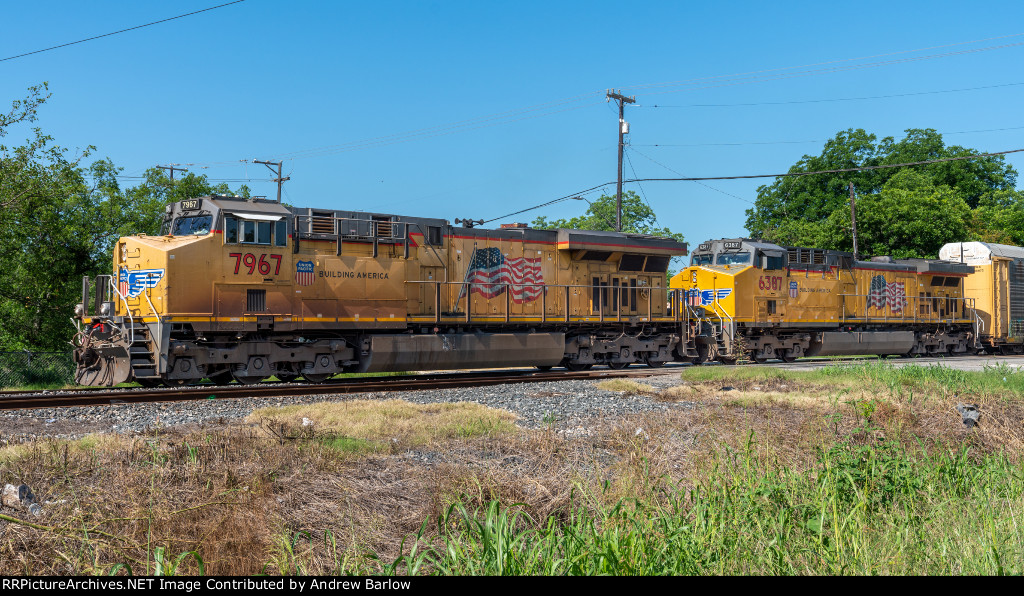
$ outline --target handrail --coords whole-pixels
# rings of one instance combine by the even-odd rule
[[[130,325],[129,341],[129,345],[134,344],[134,323],[130,307],[127,302],[127,298],[122,294],[120,292],[118,287],[113,282],[113,277],[108,275],[108,280],[115,293],[121,298],[124,304],[126,313],[129,319]]]
[[[466,288],[465,293],[452,304],[446,306],[458,308],[463,298],[469,298],[475,288],[500,288],[505,294],[505,299],[500,299],[496,296],[492,300],[500,300],[506,304],[505,312],[495,315],[503,317],[510,322],[514,322],[517,317],[531,317],[540,316],[545,323],[548,319],[547,308],[549,291],[565,291],[564,312],[558,319],[567,323],[569,319],[569,294],[572,289],[592,290],[610,288],[610,286],[598,286],[583,284],[567,284],[495,282],[490,283],[482,282],[424,280],[405,280],[405,284],[428,284],[434,287],[434,317],[436,322],[440,322],[442,306],[440,299],[443,286],[453,287],[457,286]],[[599,293],[598,312],[588,312],[583,318],[595,317],[598,321],[610,321],[621,322],[627,318],[640,317],[650,320],[677,316],[666,311],[658,312],[654,304],[656,293],[667,293],[670,288],[651,287],[648,295],[646,312],[631,313],[622,311],[620,302],[615,305],[616,311],[606,316],[605,308],[604,297],[603,293]],[[527,301],[515,302],[510,291],[514,289],[539,288],[544,289],[537,298]],[[448,318],[459,317],[466,321],[472,321],[472,300],[468,299],[465,312],[451,310]],[[537,301],[536,313],[511,313],[513,303],[524,305]]]
[[[871,316],[868,307],[864,309],[863,316],[850,316],[850,320],[860,322],[867,322],[880,320],[888,322],[893,321],[899,321],[919,323],[930,323],[943,322],[950,323],[958,321],[971,321],[971,316],[967,314],[968,310],[975,312],[975,308],[967,305],[969,300],[973,304],[973,299],[968,297],[922,296],[902,296],[907,302],[902,311],[905,315],[897,316],[890,314],[891,307],[888,303],[883,308],[887,311],[881,316]],[[929,308],[929,314],[921,315],[919,306],[925,304],[931,307],[934,300],[943,301],[947,304],[962,303],[962,308],[953,310],[958,310],[964,314],[960,317],[950,316],[952,311],[948,308],[945,316],[940,316],[938,308]],[[841,323],[846,323],[846,298],[858,298],[865,299],[870,298],[871,294],[839,294],[842,319]],[[856,314],[856,308],[852,309]]]

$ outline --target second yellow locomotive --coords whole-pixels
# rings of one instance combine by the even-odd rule
[[[728,363],[745,356],[757,362],[776,357],[789,361],[801,356],[855,354],[960,354],[975,350],[979,321],[970,298],[965,297],[963,279],[974,271],[970,265],[937,260],[876,258],[869,261],[854,260],[852,253],[800,247],[787,247],[740,237],[704,242],[693,252],[690,266],[671,279],[670,287],[682,293],[690,325],[689,341],[694,344],[700,360],[716,359]]]

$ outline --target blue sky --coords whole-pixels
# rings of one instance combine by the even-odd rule
[[[176,163],[237,187],[245,178],[255,194],[276,195],[267,168],[240,160],[285,160],[284,200],[298,206],[379,211],[431,217],[491,219],[616,179],[617,111],[603,96],[610,87],[638,99],[625,115],[631,127],[625,177],[726,176],[784,172],[804,154],[818,154],[827,139],[850,127],[899,138],[906,128],[936,128],[948,142],[988,152],[1024,148],[1024,3],[1001,1],[972,6],[950,2],[769,3],[761,2],[321,2],[248,0],[201,14],[0,63],[0,106],[25,96],[28,86],[48,80],[53,95],[36,123],[66,148],[97,146],[94,157],[107,157],[124,169],[122,183],[131,187],[147,167]],[[215,6],[227,0],[69,2],[57,0],[7,7],[0,43],[0,59]],[[685,234],[691,245],[710,238],[746,235],[742,224],[763,180],[631,184],[657,212],[660,224]],[[579,215],[587,205],[567,201],[491,224]],[[4,140],[10,146],[29,136],[17,129]],[[1024,170],[1022,153],[1007,158],[1017,170]]]

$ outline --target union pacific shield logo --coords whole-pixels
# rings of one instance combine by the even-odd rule
[[[146,289],[150,289],[156,286],[164,275],[166,269],[145,269],[130,271],[125,268],[120,268],[118,278],[118,289],[122,296],[129,298],[133,298],[138,296]]]
[[[789,288],[789,297],[795,299],[798,295],[798,285],[796,281],[791,281]]]
[[[304,286],[308,286],[312,284],[314,280],[314,263],[311,261],[298,261],[296,265],[296,272],[295,281],[297,285]]]

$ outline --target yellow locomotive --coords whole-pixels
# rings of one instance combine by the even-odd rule
[[[274,201],[210,195],[167,205],[162,235],[120,237],[114,251],[113,274],[83,280],[83,297],[75,312],[80,329],[75,338],[78,383],[109,386],[133,379],[145,385],[190,383],[200,380],[255,382],[271,376],[317,382],[337,373],[516,366],[585,368],[599,363],[619,368],[640,362],[653,366],[684,358],[682,310],[672,305],[665,274],[671,257],[687,254],[685,243],[646,235],[570,230],[534,230],[518,224],[495,230],[451,226],[446,220],[372,213],[287,207]]]
[[[686,342],[694,347],[698,360],[733,362],[744,356],[758,362],[777,357],[788,362],[803,355],[886,354],[910,355],[967,353],[976,349],[979,323],[971,298],[965,298],[963,280],[974,271],[972,266],[947,261],[918,259],[898,260],[882,257],[866,261],[854,260],[852,253],[800,247],[789,247],[743,238],[704,241],[691,255],[691,265],[672,278],[669,286],[682,295],[688,322]]]

